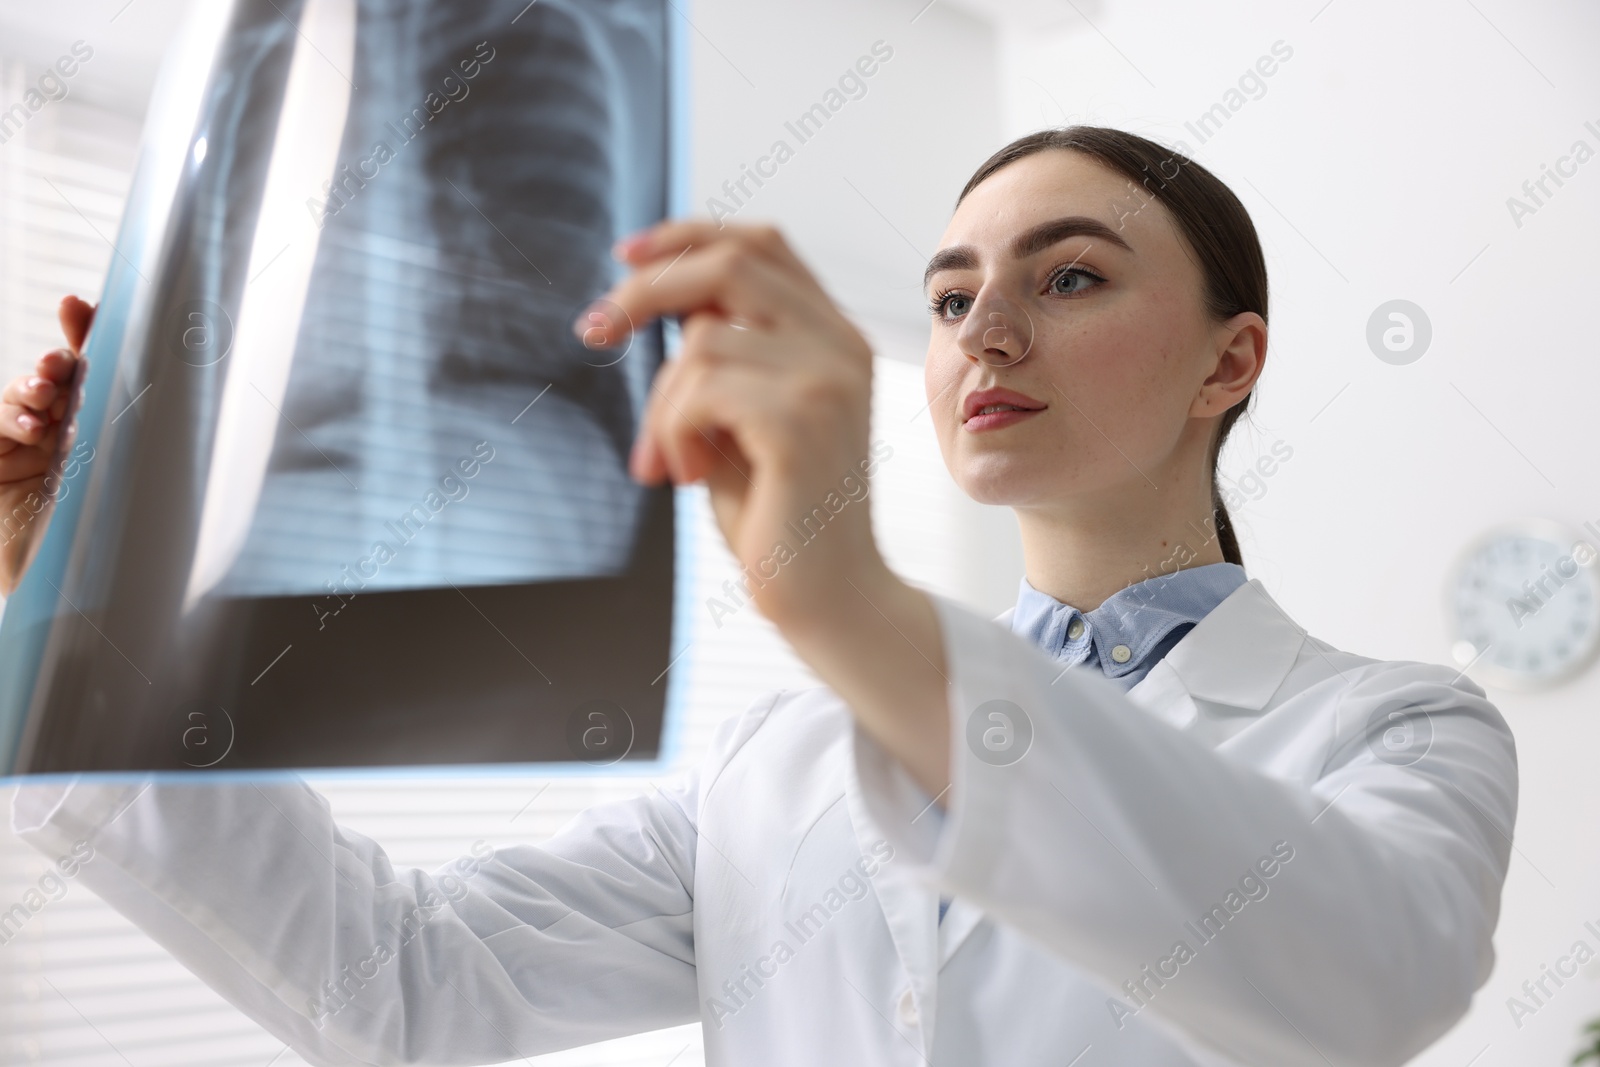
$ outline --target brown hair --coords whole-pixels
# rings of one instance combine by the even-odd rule
[[[1211,172],[1184,155],[1141,136],[1112,128],[1077,125],[1039,131],[1010,142],[981,165],[963,188],[957,204],[986,179],[1013,162],[1047,150],[1067,150],[1086,155],[1141,186],[1148,196],[1164,205],[1198,259],[1203,279],[1203,298],[1212,317],[1220,322],[1243,312],[1254,312],[1268,319],[1268,277],[1259,238],[1247,210],[1231,190]],[[1238,542],[1217,481],[1216,469],[1220,449],[1232,427],[1249,406],[1253,392],[1222,415],[1211,453],[1213,521],[1226,561],[1243,564]]]

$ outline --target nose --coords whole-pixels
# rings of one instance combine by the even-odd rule
[[[1026,357],[1031,349],[1034,337],[1033,323],[1026,310],[1001,293],[986,287],[980,291],[972,309],[964,318],[957,335],[958,347],[970,360],[1000,367],[1014,365]]]

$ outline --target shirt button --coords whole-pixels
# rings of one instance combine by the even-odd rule
[[[1085,626],[1082,620],[1078,619],[1074,619],[1069,625],[1067,632],[1069,639],[1077,639],[1082,636],[1085,631]]]
[[[1111,651],[1111,657],[1115,662],[1120,664],[1128,662],[1131,657],[1131,650],[1127,645],[1119,644],[1114,647]]]
[[[908,1026],[918,1026],[920,1019],[911,990],[907,989],[899,1000],[897,1007],[897,1013],[901,1022]]]

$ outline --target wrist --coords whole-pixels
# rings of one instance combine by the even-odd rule
[[[903,613],[908,597],[922,595],[896,575],[875,552],[869,558],[847,571],[835,571],[824,577],[806,576],[811,590],[803,596],[784,596],[762,610],[789,642],[797,648],[844,643],[858,638],[864,630],[874,630],[883,626],[886,615],[891,620]]]
[[[941,796],[949,783],[948,666],[937,607],[931,597],[884,567],[881,573],[853,574],[847,587],[851,599],[838,602],[836,613],[792,624],[783,631],[795,651],[846,704],[860,727],[896,759],[929,796]]]

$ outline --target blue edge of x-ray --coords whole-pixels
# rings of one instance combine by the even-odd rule
[[[267,780],[307,774],[348,778],[500,776],[647,776],[672,768],[679,754],[689,680],[682,654],[693,641],[695,532],[685,516],[687,502],[680,490],[674,539],[673,668],[666,672],[666,695],[660,746],[655,760],[623,760],[603,767],[581,762],[472,764],[468,765],[319,768],[310,771],[96,772],[95,780],[206,782],[232,779]],[[52,620],[62,609],[75,610],[60,593],[85,495],[75,491],[88,476],[84,467],[68,484],[25,579],[5,602],[0,628],[0,783],[17,780],[14,769]],[[78,413],[75,446],[97,446],[117,372],[117,359],[135,293],[135,263],[143,260],[149,235],[128,213],[123,218],[94,325],[83,354],[89,368]],[[674,0],[667,21],[670,90],[669,177],[671,215],[689,214],[690,95],[688,21],[690,0]],[[27,775],[29,783],[71,780],[77,774]],[[678,338],[669,322],[666,337],[669,358]]]

